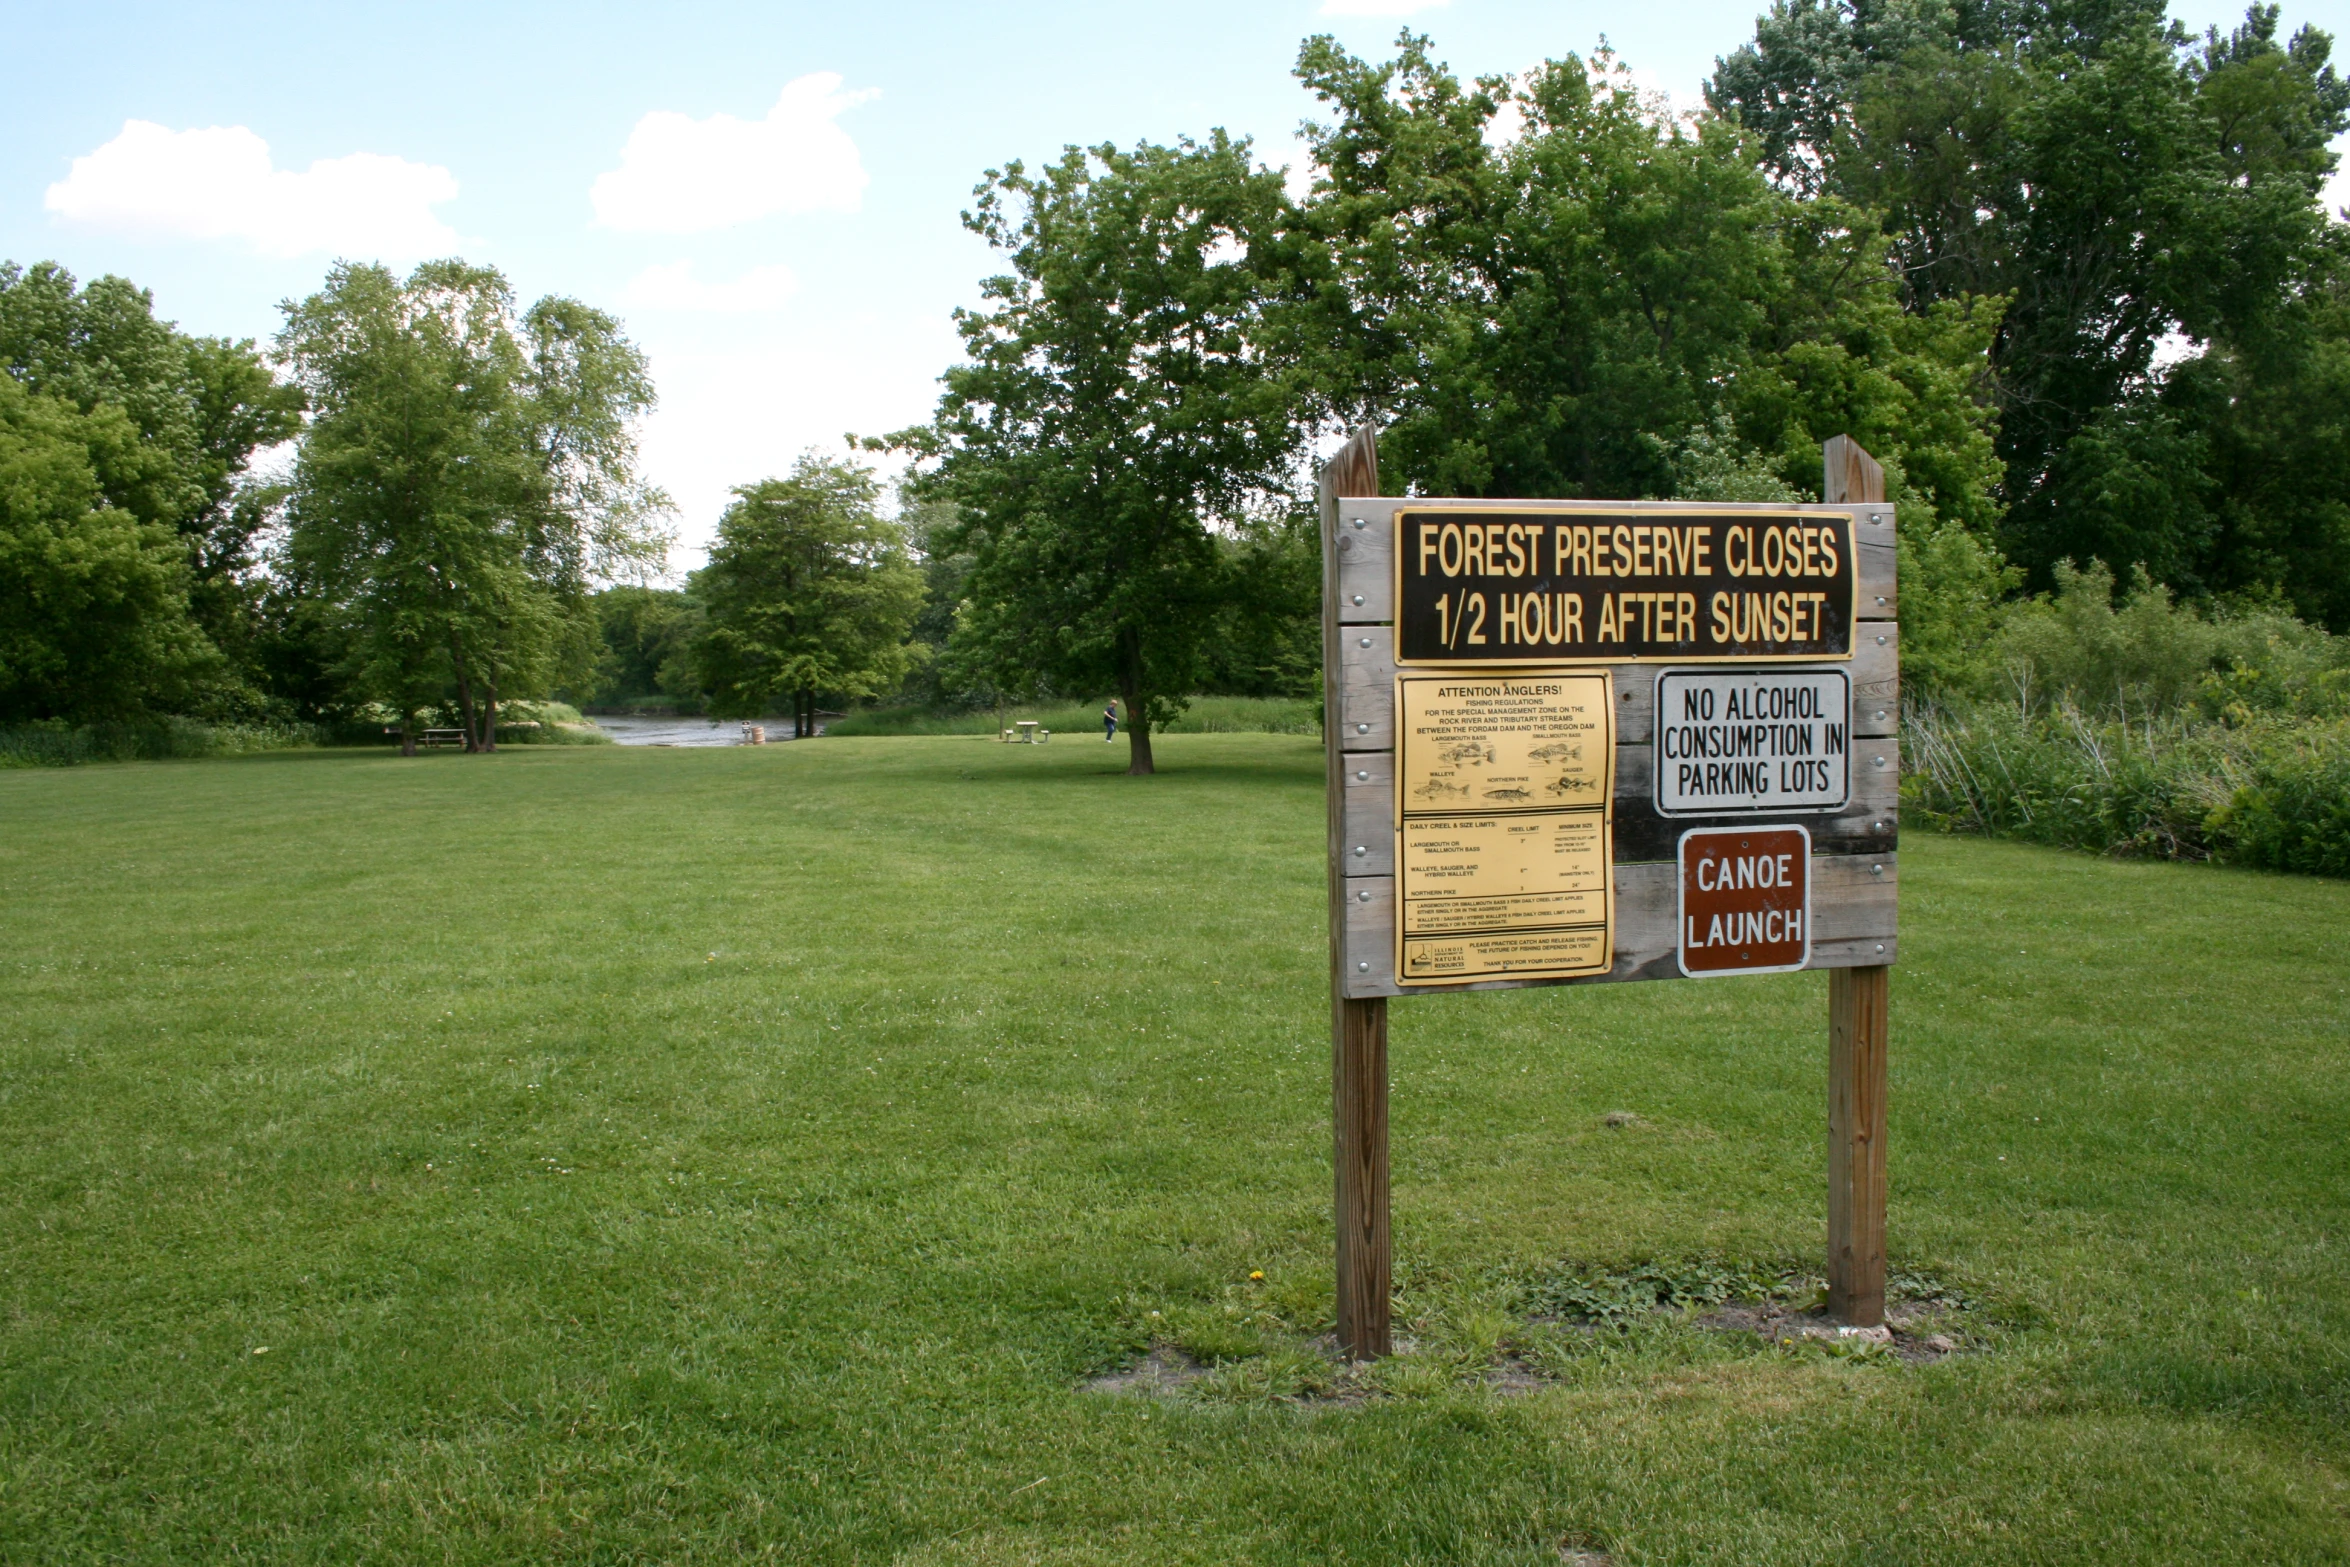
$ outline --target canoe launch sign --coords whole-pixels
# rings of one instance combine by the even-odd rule
[[[1811,931],[1811,846],[1808,830],[1799,824],[1731,828],[1696,828],[1684,833],[1679,843],[1678,962],[1686,977],[1785,972],[1803,968],[1809,960]]]
[[[1656,689],[1654,772],[1656,810],[1666,817],[1752,813],[1841,810],[1850,797],[1851,682],[1845,670],[1764,670],[1670,670],[1659,672]]]
[[[1846,512],[1742,508],[1723,512],[1524,508],[1480,510],[1471,502],[1401,508],[1396,514],[1396,660],[1399,665],[1474,666],[1559,661],[1845,660],[1852,652],[1857,577],[1853,518]]]

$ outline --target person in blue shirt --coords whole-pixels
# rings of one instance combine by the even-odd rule
[[[1105,727],[1105,743],[1113,742],[1118,720],[1116,699],[1112,698],[1104,710],[1103,719]]]

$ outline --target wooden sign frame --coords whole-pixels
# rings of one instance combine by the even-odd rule
[[[1389,1354],[1392,1267],[1387,1136],[1386,998],[1407,992],[1395,981],[1396,701],[1394,516],[1398,511],[1473,506],[1476,511],[1680,515],[1786,517],[1789,507],[1730,508],[1718,503],[1403,500],[1379,496],[1375,433],[1362,429],[1320,473],[1331,969],[1338,1338],[1345,1353],[1358,1358]],[[1890,965],[1897,957],[1899,638],[1894,512],[1883,500],[1882,468],[1845,436],[1824,448],[1825,502],[1804,512],[1842,511],[1851,517],[1855,590],[1850,657],[1834,661],[1851,678],[1850,791],[1841,810],[1802,818],[1812,837],[1810,967],[1830,971],[1829,1309],[1840,1321],[1872,1327],[1883,1319],[1885,1179],[1885,1061]],[[1677,979],[1678,839],[1691,827],[1752,823],[1752,814],[1662,816],[1653,805],[1654,690],[1660,661],[1584,660],[1613,670],[1616,703],[1611,836],[1614,962],[1605,973],[1570,979],[1484,979],[1452,986],[1412,985],[1410,993]]]

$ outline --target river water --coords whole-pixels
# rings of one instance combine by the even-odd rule
[[[715,721],[701,717],[668,717],[633,715],[592,715],[592,721],[622,746],[734,746],[742,743],[739,721]],[[791,740],[789,718],[765,724],[769,744]]]

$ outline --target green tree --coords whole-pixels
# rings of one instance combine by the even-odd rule
[[[852,699],[895,690],[918,655],[906,638],[924,600],[924,581],[899,524],[878,514],[879,484],[864,466],[809,453],[796,462],[789,476],[735,488],[706,567],[693,576],[693,590],[707,617],[696,654],[711,713],[723,717],[760,717],[787,695],[793,702],[795,736],[813,733],[816,697],[822,692]]]
[[[971,559],[954,644],[963,667],[1014,693],[1115,691],[1127,710],[1131,773],[1152,772],[1151,735],[1199,685],[1204,650],[1232,584],[1219,542],[1260,498],[1289,489],[1300,438],[1293,382],[1278,371],[1267,304],[1291,284],[1290,210],[1278,173],[1254,165],[1247,144],[1217,133],[1204,145],[1073,148],[1034,174],[1017,162],[987,173],[965,225],[1006,255],[1011,270],[982,283],[986,307],[957,315],[968,361],[950,370],[934,423],[892,439],[923,459],[918,493],[956,507],[939,547]]]
[[[59,719],[81,722],[180,710],[217,667],[219,657],[188,616],[186,557],[171,529],[109,503],[99,473],[135,463],[140,436],[121,407],[104,402],[85,413],[63,398],[33,394],[12,377],[0,376],[0,721]]]
[[[314,416],[303,441],[291,498],[289,553],[295,569],[339,609],[361,689],[400,714],[411,751],[418,718],[452,689],[471,750],[494,750],[499,700],[539,694],[566,674],[584,679],[598,643],[590,595],[597,578],[647,567],[666,549],[656,524],[666,502],[634,478],[633,423],[653,402],[642,358],[609,317],[568,300],[545,300],[522,313],[499,273],[454,260],[425,264],[404,281],[380,266],[338,265],[320,293],[289,307],[277,350],[309,397]]]
[[[1652,114],[1611,59],[1554,61],[1514,84],[1496,77],[1465,87],[1408,33],[1393,61],[1372,65],[1317,37],[1303,48],[1297,73],[1333,116],[1308,132],[1319,174],[1306,217],[1335,263],[1293,315],[1316,317],[1326,406],[1344,419],[1383,414],[1382,473],[1419,492],[1524,497],[1668,497],[1682,493],[1691,441],[1796,493],[1816,494],[1819,442],[1849,432],[1888,464],[1888,482],[1910,521],[1989,523],[1998,470],[1983,392],[1984,350],[2000,316],[1995,305],[1957,299],[1921,316],[1904,315],[1878,241],[1836,200],[1802,200],[1771,182],[1756,142],[1719,120],[1688,127]],[[1514,98],[1522,133],[1503,147],[1487,135],[1496,113]]]
[[[299,427],[300,392],[276,380],[250,342],[188,336],[154,316],[151,296],[120,277],[101,277],[84,286],[52,262],[26,269],[0,263],[0,368],[36,392],[64,400],[85,414],[110,406],[126,416],[134,438],[93,453],[93,468],[108,504],[144,523],[175,531],[189,559],[188,607],[205,635],[228,655],[239,677],[265,684],[250,648],[265,580],[255,538],[271,519],[279,493],[248,475],[254,453],[291,438]],[[182,701],[220,703],[250,700],[214,679],[211,694],[184,694]]]
[[[2045,584],[2058,561],[2077,556],[2147,564],[2166,581],[2197,589],[2243,576],[2213,515],[2212,434],[2180,400],[2162,404],[2158,351],[2187,337],[2231,358],[2270,356],[2295,331],[2294,318],[2331,241],[2318,193],[2335,159],[2326,144],[2350,122],[2350,88],[2332,70],[2328,35],[2307,27],[2280,43],[2276,6],[2254,6],[2238,29],[2197,40],[2166,23],[2161,0],[2025,0],[1951,7],[1776,0],[1751,43],[1719,62],[1709,99],[1760,137],[1772,167],[1791,189],[1826,191],[1878,214],[1911,312],[1987,297],[2007,301],[1989,348],[1999,406],[2006,546]],[[2324,552],[2294,564],[2276,560],[2270,588],[2321,577]]]
[[[588,701],[596,705],[616,706],[653,699],[666,700],[685,712],[698,711],[702,700],[694,652],[703,628],[701,606],[686,592],[628,584],[608,588],[593,596],[602,644]]]

